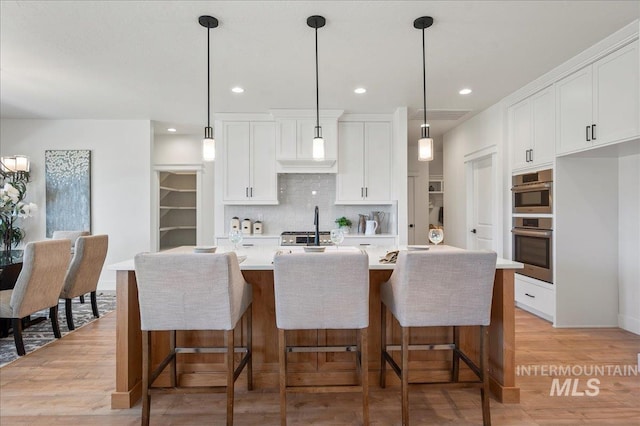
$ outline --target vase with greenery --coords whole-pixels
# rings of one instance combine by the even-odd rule
[[[351,220],[343,216],[344,217],[337,218],[335,221],[339,228],[343,230],[344,233],[349,233],[350,227],[352,224]]]
[[[25,231],[18,226],[18,220],[30,217],[37,211],[37,205],[23,201],[26,195],[27,179],[12,178],[7,175],[3,175],[0,188],[0,233],[2,237],[2,250],[7,253],[14,247],[18,245],[25,237]]]

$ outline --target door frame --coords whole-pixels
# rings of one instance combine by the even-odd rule
[[[502,198],[501,182],[499,178],[499,159],[497,145],[494,144],[484,148],[465,155],[464,157],[466,190],[466,248],[472,247],[473,241],[470,231],[473,226],[474,207],[473,202],[473,191],[474,185],[473,166],[476,161],[483,160],[487,158],[491,158],[491,171],[493,183],[492,189],[493,209],[493,231],[492,235],[493,241],[493,249],[501,258],[503,250],[503,242],[502,238],[503,224],[501,212]]]

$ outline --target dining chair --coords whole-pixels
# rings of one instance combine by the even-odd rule
[[[58,298],[64,282],[64,278],[69,264],[71,241],[66,240],[50,240],[27,243],[24,250],[22,269],[13,289],[0,291],[0,318],[6,318],[11,320],[17,353],[21,356],[25,354],[25,350],[22,335],[22,319],[44,309],[48,308],[54,334],[57,339],[61,337],[58,322]]]
[[[95,318],[99,318],[99,315],[96,296],[96,290],[107,252],[108,246],[108,235],[95,235],[93,236],[81,236],[77,239],[74,253],[66,274],[63,287],[59,297],[65,300],[65,310],[67,325],[69,330],[75,330],[72,311],[72,298],[90,293],[92,312]]]
[[[80,236],[86,236],[91,234],[87,231],[77,231],[61,230],[53,231],[52,235],[52,239],[67,239],[71,240],[71,251],[72,255],[75,251],[75,248],[77,240]],[[81,303],[85,303],[84,294],[79,296]]]
[[[246,365],[247,368],[247,384],[249,391],[253,388],[251,347],[252,343],[252,288],[244,279],[240,270],[237,255],[233,252],[217,254],[185,253],[181,254],[149,253],[138,254],[134,259],[138,290],[143,351],[142,392],[143,402],[141,424],[148,425],[150,420],[151,394],[156,392],[169,393],[186,393],[193,392],[202,393],[203,388],[213,390],[226,389],[227,402],[226,425],[233,425],[234,383]],[[226,363],[226,386],[180,387],[176,369],[176,354],[200,354],[204,353],[224,353]],[[176,347],[176,334],[177,330],[211,330],[224,331],[225,347]],[[169,354],[152,370],[152,353],[151,332],[169,331]],[[236,347],[234,341],[234,328],[242,327],[242,317],[246,319],[246,343]],[[167,366],[170,366],[170,387],[157,388],[151,386]],[[234,369],[234,353],[245,353],[238,365]]]
[[[489,344],[488,335],[496,261],[496,252],[456,250],[436,252],[401,251],[394,270],[388,282],[381,285],[381,361],[380,384],[383,389],[386,384],[386,363],[390,365],[401,381],[402,425],[409,426],[409,352],[421,350],[452,350],[451,378],[449,382],[432,382],[422,383],[437,386],[460,387],[480,387],[483,425],[490,425],[489,382],[488,362]],[[453,326],[453,337],[451,342],[429,342],[425,344],[410,344],[410,330],[414,327],[437,327]],[[473,361],[474,356],[461,350],[459,330],[460,326],[475,326],[479,332],[479,362]],[[401,344],[389,344],[387,333],[387,309],[399,323],[401,332]],[[459,362],[461,358],[479,379],[475,381],[459,381]],[[400,365],[390,354],[400,351]]]
[[[369,423],[368,363],[369,289],[369,271],[368,256],[364,251],[335,253],[300,253],[276,255],[274,259],[274,286],[279,348],[280,398],[281,426],[287,423],[286,393],[294,392],[362,392],[363,425]],[[312,352],[323,353],[344,351],[355,353],[356,366],[360,374],[360,383],[356,385],[342,385],[325,387],[306,384],[296,386],[287,382],[287,353]],[[300,329],[355,329],[360,338],[356,345],[342,346],[293,346],[287,344],[286,332]]]

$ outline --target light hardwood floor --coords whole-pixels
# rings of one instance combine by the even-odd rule
[[[110,396],[115,384],[115,313],[111,313],[55,342],[0,369],[0,425],[137,425],[140,421],[140,404],[131,409],[115,410],[110,409]],[[531,367],[531,375],[519,375],[516,382],[521,388],[521,404],[501,404],[491,400],[493,425],[522,425],[597,424],[640,425],[640,374],[632,376],[579,376],[577,391],[585,391],[588,378],[600,379],[599,394],[595,396],[549,396],[553,377],[534,374]],[[516,362],[518,366],[576,366],[637,365],[640,348],[640,336],[617,329],[555,329],[548,323],[520,310],[516,310]],[[415,385],[410,392],[410,414],[413,425],[440,424],[481,424],[480,398],[477,390],[431,390]],[[288,399],[288,418],[291,425],[344,425],[361,424],[361,402],[359,394],[293,394]],[[225,394],[157,395],[152,400],[152,423],[177,425],[224,424]],[[234,420],[237,425],[279,425],[279,402],[277,388],[270,392],[248,392],[240,385],[237,389]],[[397,385],[381,390],[372,379],[371,412],[372,425],[396,425],[400,423],[400,394]],[[237,383],[247,383],[240,378]]]

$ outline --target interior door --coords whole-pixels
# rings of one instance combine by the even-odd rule
[[[408,245],[415,245],[415,182],[415,177],[408,177],[408,194],[407,198],[408,202]]]
[[[472,166],[471,186],[472,194],[471,200],[472,204],[471,209],[471,225],[469,243],[469,249],[480,249],[495,250],[493,238],[494,232],[494,187],[493,156],[486,156],[473,161]]]

